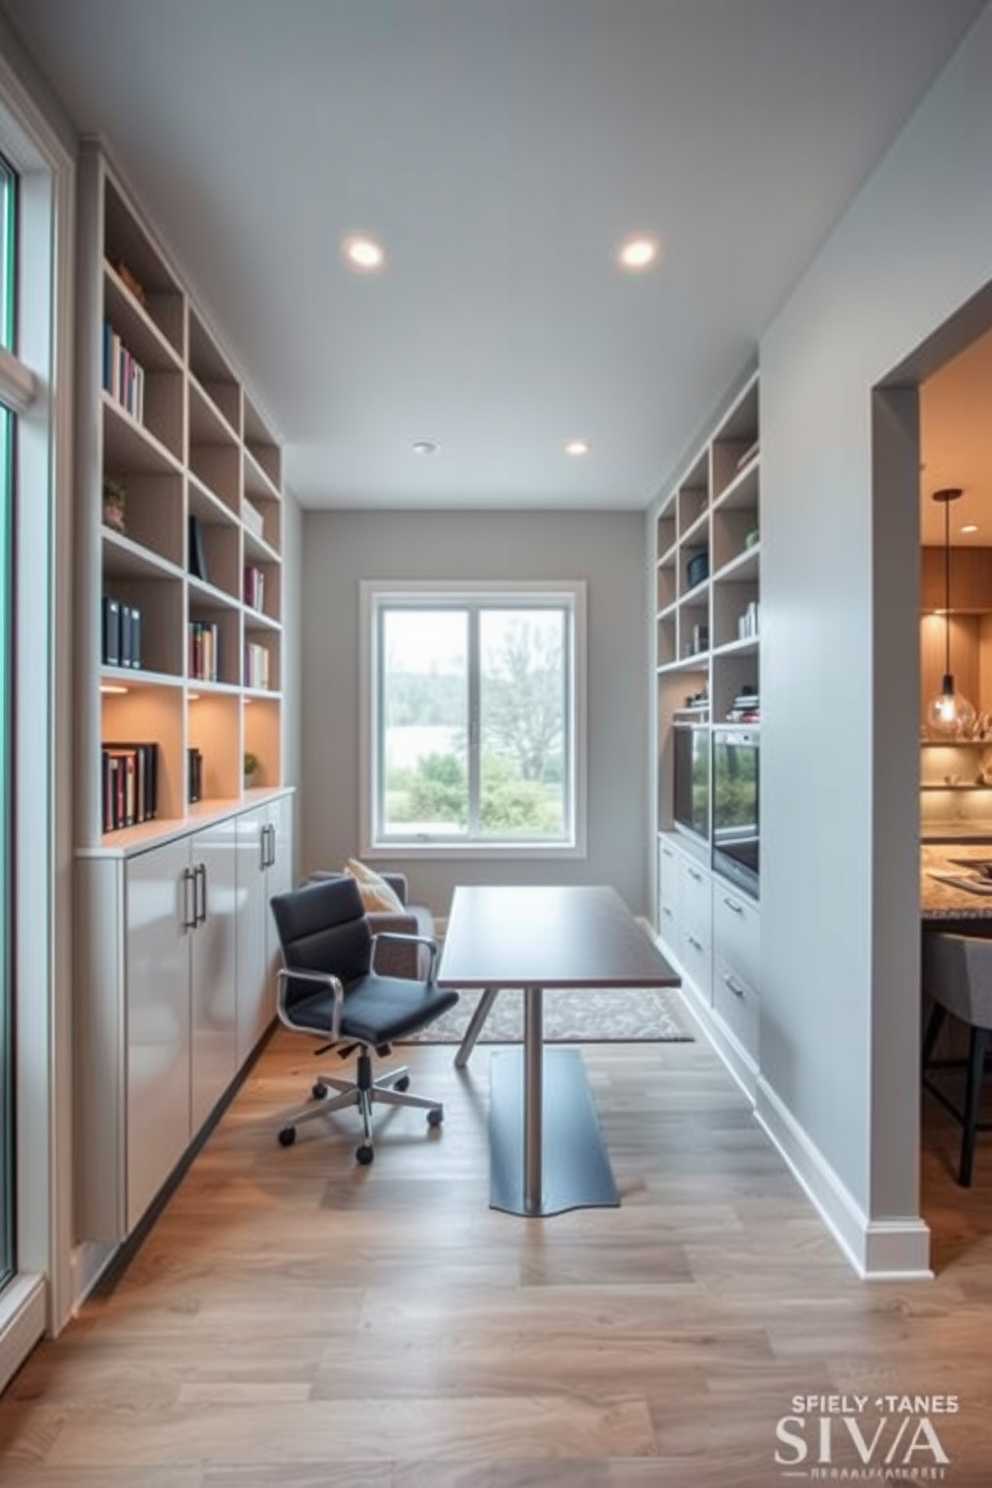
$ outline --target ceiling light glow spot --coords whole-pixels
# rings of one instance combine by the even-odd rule
[[[424,439],[415,441],[412,446],[412,449],[415,454],[422,456],[430,456],[436,454],[439,448],[438,444],[433,441]]]
[[[978,525],[975,523],[969,523],[964,525],[960,529],[962,533],[973,533],[978,531]]]
[[[626,239],[620,246],[617,253],[617,261],[622,268],[633,271],[640,271],[652,265],[660,255],[660,243],[655,237],[643,234],[637,234]]]
[[[567,455],[578,458],[584,456],[589,453],[590,447],[587,440],[579,438],[568,440],[564,446],[564,450]]]
[[[385,259],[384,251],[379,243],[369,236],[355,235],[344,240],[343,251],[347,260],[353,267],[366,272],[373,271],[381,267]]]

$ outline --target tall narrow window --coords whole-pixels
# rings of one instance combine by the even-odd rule
[[[580,583],[546,589],[511,587],[390,589],[369,584],[363,587],[368,641],[367,824],[367,847],[397,846],[426,850],[528,850],[577,851],[581,843],[582,689],[584,634],[584,588]]]
[[[12,635],[12,574],[11,551],[13,492],[14,413],[5,401],[0,386],[0,1288],[10,1279],[14,1268],[14,1160],[13,995],[11,969],[11,812],[12,752],[10,742],[10,700]],[[7,353],[15,352],[15,309],[16,177],[0,157],[0,347]]]

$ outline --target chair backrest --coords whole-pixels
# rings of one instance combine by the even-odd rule
[[[356,881],[346,876],[315,881],[273,897],[270,902],[280,939],[284,963],[287,969],[294,969],[330,972],[347,985],[368,973],[370,968],[371,934]],[[286,996],[286,1005],[291,1007],[300,997],[312,995],[314,986],[301,983],[297,989],[290,983]]]
[[[924,992],[968,1025],[992,1028],[992,939],[946,932],[929,931],[923,936],[922,959],[922,983]]]

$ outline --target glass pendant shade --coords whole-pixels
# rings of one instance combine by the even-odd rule
[[[945,665],[940,692],[928,702],[926,713],[926,728],[928,737],[937,740],[951,740],[971,737],[976,723],[976,711],[971,702],[956,690],[954,677],[950,667],[950,556],[949,521],[950,505],[962,495],[961,488],[947,488],[933,492],[933,500],[943,503],[945,532],[944,549],[944,587]]]
[[[943,676],[942,690],[928,704],[926,720],[927,733],[929,738],[950,740],[971,737],[976,721],[976,710],[969,700],[955,690],[953,674],[948,673]]]

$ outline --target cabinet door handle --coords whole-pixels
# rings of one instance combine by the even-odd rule
[[[207,916],[207,880],[205,864],[201,863],[196,866],[194,873],[195,886],[194,903],[194,925],[205,923]]]
[[[702,952],[704,948],[702,944],[698,939],[691,935],[687,935],[688,942],[693,948],[699,952]]]
[[[700,884],[703,880],[702,874],[697,870],[689,866],[686,871],[688,872],[689,876]]]
[[[738,984],[731,975],[724,973],[723,980],[732,994],[739,998],[745,997],[745,988]]]
[[[276,861],[276,832],[275,825],[270,823],[268,826],[269,840],[270,845],[269,850],[269,857],[267,866],[274,866]]]
[[[744,913],[743,905],[739,902],[724,894],[723,899],[726,906],[733,912],[740,915]]]
[[[266,824],[262,824],[260,831],[260,869],[264,870],[268,867],[267,854],[267,836],[268,828]]]
[[[193,870],[187,867],[182,870],[181,878],[182,882],[182,929],[194,929],[197,923],[196,916],[195,890]]]

